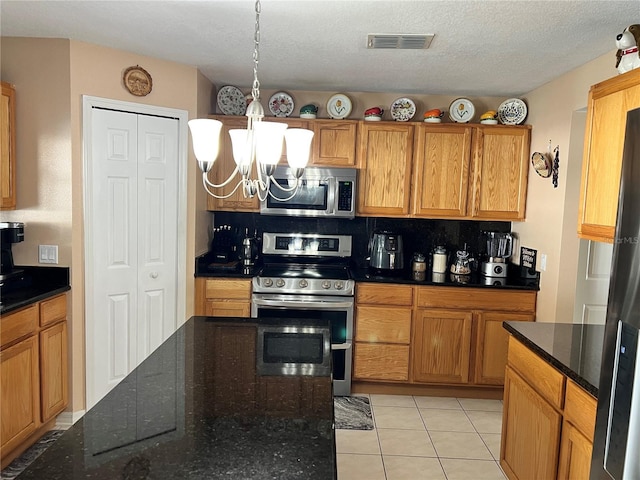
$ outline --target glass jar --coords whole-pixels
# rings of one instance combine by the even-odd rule
[[[451,273],[459,275],[470,275],[471,271],[469,260],[469,253],[463,250],[456,252],[456,261],[452,264],[450,269]]]
[[[426,276],[426,260],[425,256],[421,253],[414,253],[412,261],[412,278],[415,280],[425,280]]]

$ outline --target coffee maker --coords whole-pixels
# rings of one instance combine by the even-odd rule
[[[24,241],[24,224],[19,222],[2,222],[0,225],[0,247],[1,251],[0,272],[0,282],[4,283],[11,278],[18,277],[25,272],[21,269],[16,269],[14,264],[12,252],[12,244]]]
[[[512,255],[513,241],[513,236],[509,233],[487,231],[483,233],[483,239],[486,246],[486,250],[483,256],[484,258],[481,264],[481,272],[484,277],[494,277],[503,278],[507,276],[507,265],[509,257]]]
[[[374,231],[370,240],[370,268],[383,272],[392,272],[402,270],[404,266],[403,249],[403,240],[401,235],[386,231]]]

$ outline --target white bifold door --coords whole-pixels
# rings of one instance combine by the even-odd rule
[[[84,138],[89,138],[85,200],[89,244],[85,247],[87,270],[86,286],[87,360],[87,409],[97,402],[176,330],[178,207],[178,119],[94,108],[91,112],[91,133]]]

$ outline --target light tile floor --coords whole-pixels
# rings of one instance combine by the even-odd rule
[[[499,458],[502,412],[502,401],[493,400],[389,395],[372,395],[370,397],[375,428],[371,430],[336,430],[336,441],[338,480],[506,480],[499,464]]]

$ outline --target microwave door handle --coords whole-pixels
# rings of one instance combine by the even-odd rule
[[[332,344],[331,347],[332,350],[346,350],[350,349],[352,345],[351,342],[344,342],[346,343],[338,344]]]
[[[303,301],[288,301],[278,300],[258,299],[254,299],[253,302],[258,306],[266,306],[289,307],[298,307],[302,306],[309,307],[306,309],[327,307],[340,308],[348,308],[354,306],[352,301],[339,302],[331,301],[327,302],[319,301],[315,302]]]
[[[335,207],[335,200],[337,193],[337,186],[338,184],[335,177],[329,177],[328,179],[329,183],[327,195],[327,204],[330,208],[328,213],[332,214],[335,213],[336,208]]]

